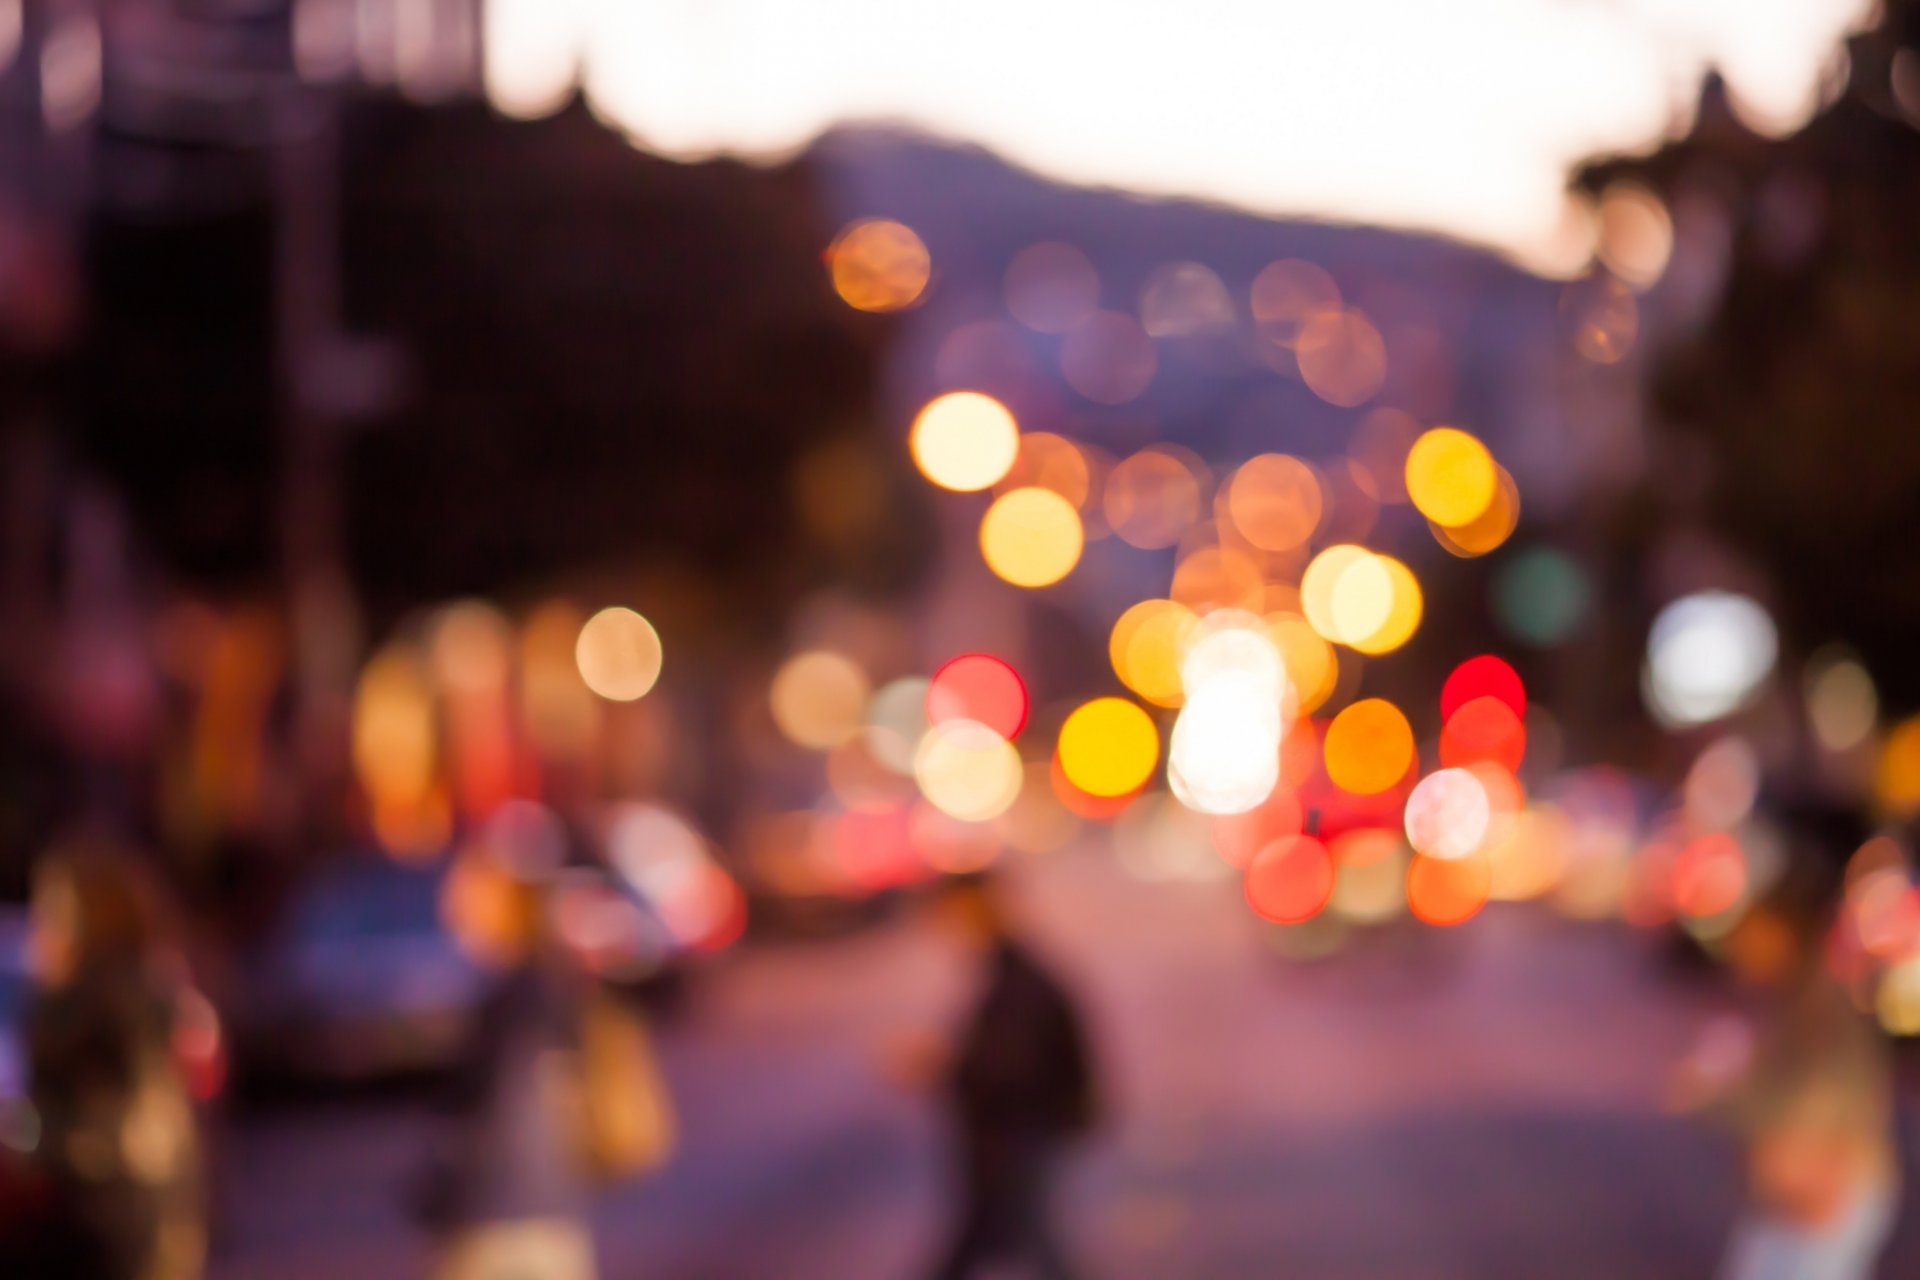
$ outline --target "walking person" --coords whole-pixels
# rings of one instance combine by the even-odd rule
[[[30,1099],[40,1119],[39,1166],[52,1192],[52,1212],[23,1274],[53,1280],[192,1280],[204,1271],[207,1244],[203,1155],[192,1098],[175,1051],[176,1000],[184,962],[167,938],[160,892],[139,858],[107,846],[75,846],[53,852],[38,867],[33,886],[30,943],[36,986],[25,1017]]]
[[[596,986],[566,952],[555,932],[546,877],[514,873],[481,855],[464,855],[477,860],[464,869],[492,900],[486,951],[499,972],[481,1013],[468,1057],[447,1095],[449,1139],[430,1169],[420,1209],[443,1239],[435,1280],[593,1280],[598,1272],[587,1212],[600,1184],[650,1171],[664,1160],[672,1139],[670,1111],[648,1039],[637,1015]]]
[[[1094,1079],[1081,1019],[1067,991],[1016,936],[997,886],[982,875],[957,877],[941,887],[935,917],[981,972],[982,986],[948,1058],[931,1071],[952,1125],[959,1206],[948,1242],[931,1274],[942,1280],[971,1276],[995,1261],[1022,1262],[1049,1279],[1069,1276],[1070,1270],[1053,1225],[1051,1201],[1059,1162],[1074,1139],[1092,1126],[1095,1110]]]

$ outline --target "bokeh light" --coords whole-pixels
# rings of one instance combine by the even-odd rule
[[[1086,255],[1074,246],[1060,242],[1039,242],[1020,251],[1009,264],[1004,280],[1005,301],[1010,314],[1023,325],[1042,333],[1063,334],[1086,322],[1094,313],[1099,304],[1100,284],[1098,273]]]
[[[988,488],[1003,477],[1015,463],[1019,448],[1019,430],[1013,415],[999,401],[978,391],[955,391],[936,397],[921,410],[910,429],[909,447],[916,466],[930,482],[952,491],[971,492]]]
[[[1354,408],[1371,399],[1380,390],[1387,373],[1387,350],[1378,329],[1359,310],[1319,311],[1300,327],[1293,347],[1301,378],[1321,399],[1339,407]]]
[[[1200,686],[1226,677],[1243,676],[1264,695],[1270,695],[1277,704],[1285,695],[1285,668],[1261,618],[1245,611],[1222,610],[1204,617],[1182,660],[1181,677],[1190,694]]]
[[[870,747],[875,757],[896,773],[904,775],[911,772],[913,755],[928,726],[926,712],[929,681],[922,677],[906,676],[889,682],[874,694],[866,710],[865,722],[873,732]]]
[[[1920,714],[1901,720],[1888,731],[1881,744],[1876,775],[1876,788],[1881,807],[1892,816],[1907,817],[1920,812]]]
[[[1741,901],[1748,884],[1747,862],[1739,842],[1728,832],[1712,832],[1688,842],[1677,855],[1672,870],[1672,894],[1675,907],[1684,915],[1698,919],[1712,918],[1727,912]]]
[[[1355,924],[1378,924],[1397,916],[1407,908],[1406,871],[1409,853],[1404,843],[1395,833],[1376,827],[1365,827],[1343,832],[1328,844],[1336,869],[1336,881],[1329,905],[1330,911]]]
[[[441,612],[432,629],[430,654],[434,675],[442,688],[455,697],[495,697],[504,691],[509,681],[512,662],[512,630],[500,611],[484,601],[470,600],[451,605]]]
[[[1875,995],[1875,1012],[1882,1027],[1891,1035],[1912,1037],[1920,1034],[1920,954],[1914,954],[1890,966],[1883,975]]]
[[[1181,555],[1174,572],[1169,592],[1173,599],[1199,613],[1228,609],[1243,611],[1259,608],[1267,596],[1267,585],[1258,553],[1233,545],[1207,543],[1195,547]]]
[[[1300,587],[1301,607],[1310,626],[1324,638],[1368,654],[1382,654],[1401,647],[1416,632],[1424,612],[1424,599],[1417,580],[1402,562],[1352,544],[1338,544],[1322,551],[1307,565]]]
[[[1121,698],[1104,696],[1079,706],[1066,718],[1059,733],[1057,751],[1063,773],[1076,788],[1098,799],[1128,796],[1145,784],[1159,760],[1159,733],[1151,718],[1138,705]]]
[[[1052,490],[1032,487],[1009,491],[995,500],[982,519],[979,536],[982,555],[995,575],[1017,587],[1040,588],[1062,580],[1077,565],[1084,547],[1084,531],[1078,512],[1068,500]]]
[[[1436,427],[1420,435],[1408,453],[1404,473],[1407,492],[1415,507],[1433,523],[1450,527],[1467,526],[1482,516],[1495,501],[1498,485],[1496,465],[1484,445],[1469,433],[1450,427]]]
[[[1569,867],[1569,850],[1576,838],[1565,812],[1553,804],[1540,804],[1519,812],[1508,836],[1487,850],[1492,873],[1491,898],[1502,901],[1524,901],[1540,899],[1562,886]]]
[[[1284,836],[1258,851],[1246,871],[1245,894],[1249,904],[1261,917],[1279,924],[1297,924],[1312,918],[1325,907],[1335,888],[1335,868],[1325,845],[1309,835]]]
[[[1353,646],[1387,626],[1394,604],[1394,579],[1382,557],[1371,553],[1354,559],[1341,570],[1327,601],[1333,631],[1331,637]]]
[[[1093,821],[1110,821],[1127,811],[1141,798],[1143,792],[1139,789],[1112,796],[1102,796],[1093,794],[1076,785],[1066,774],[1057,748],[1048,765],[1051,790],[1061,805],[1078,818]]]
[[[914,763],[914,776],[928,802],[943,813],[962,822],[985,822],[1004,814],[1016,800],[1025,777],[1019,754],[1005,738],[985,725],[969,720],[949,720],[932,725],[921,741]]]
[[[1339,660],[1331,644],[1320,635],[1298,614],[1279,612],[1266,616],[1267,631],[1282,660],[1294,694],[1296,714],[1304,716],[1318,710],[1332,696],[1339,683]]]
[[[593,692],[611,701],[634,701],[652,690],[662,671],[663,651],[657,631],[644,617],[630,609],[616,606],[603,609],[594,615],[581,627],[575,647],[575,658],[580,677]]]
[[[530,612],[522,627],[518,649],[520,713],[535,751],[544,759],[580,759],[590,752],[602,728],[603,705],[581,678],[576,652],[584,620],[576,607],[564,599],[544,601]]]
[[[1301,330],[1309,320],[1324,313],[1337,312],[1342,306],[1341,292],[1332,277],[1316,264],[1298,259],[1284,259],[1270,263],[1255,276],[1250,289],[1250,310],[1261,336],[1282,348],[1293,348]]]
[[[1418,629],[1424,613],[1424,598],[1417,579],[1404,563],[1390,556],[1374,555],[1348,568],[1336,583],[1331,607],[1337,624],[1348,634],[1347,644],[1361,654],[1380,655],[1394,651],[1407,643]],[[1384,586],[1385,610],[1380,609],[1379,594]],[[1378,622],[1369,628],[1366,623],[1378,617]],[[1370,567],[1362,572],[1362,563]]]
[[[1060,495],[1077,509],[1085,510],[1092,495],[1092,468],[1086,451],[1072,440],[1050,432],[1027,432],[1020,436],[1018,452],[1013,466],[995,485],[1003,491],[1031,487],[1047,489]]]
[[[1808,665],[1805,678],[1805,696],[1809,722],[1818,743],[1830,752],[1843,753],[1859,747],[1871,736],[1878,722],[1879,700],[1874,681],[1863,665],[1845,651],[1830,649],[1817,653]]]
[[[1406,882],[1407,901],[1411,913],[1425,924],[1441,927],[1458,925],[1472,918],[1484,908],[1491,894],[1492,873],[1489,861],[1484,855],[1472,855],[1452,860],[1416,854],[1408,866]]]
[[[1469,701],[1484,697],[1493,697],[1505,702],[1518,717],[1524,717],[1528,704],[1524,682],[1511,665],[1495,655],[1483,654],[1462,662],[1450,673],[1441,690],[1440,707],[1444,722]]]
[[[1175,795],[1188,807],[1210,815],[1246,812],[1269,798],[1277,784],[1287,683],[1283,664],[1260,619],[1249,614],[1236,619],[1244,625],[1209,626],[1228,613],[1203,622],[1203,633],[1190,645],[1182,670],[1186,700],[1175,722],[1168,751],[1168,782]]]
[[[1761,784],[1762,767],[1758,752],[1746,738],[1735,735],[1720,739],[1702,751],[1689,769],[1681,790],[1681,808],[1688,828],[1694,832],[1728,831],[1743,823],[1753,811]]]
[[[1494,583],[1494,607],[1498,619],[1514,637],[1537,646],[1548,647],[1563,643],[1588,618],[1593,594],[1587,574],[1569,555],[1552,547],[1534,546],[1514,554],[1497,572]]]
[[[1416,851],[1429,859],[1444,861],[1462,860],[1479,851],[1487,840],[1492,817],[1490,797],[1481,781],[1465,768],[1442,768],[1422,779],[1408,797],[1405,812],[1405,825],[1408,841]]]
[[[450,819],[445,795],[439,781],[440,747],[433,695],[425,664],[412,646],[396,641],[381,649],[361,672],[352,707],[351,756],[358,781],[368,801],[375,834],[390,853],[406,858],[435,852],[448,836]]]
[[[1253,701],[1253,682],[1241,675],[1210,681],[1189,692],[1174,724],[1169,748],[1168,781],[1175,795],[1188,807],[1207,814],[1240,813],[1261,803],[1271,794],[1279,779],[1280,707]]]
[[[1494,764],[1510,773],[1518,771],[1526,750],[1527,734],[1521,718],[1505,700],[1494,696],[1481,696],[1463,703],[1446,717],[1439,742],[1439,760],[1444,767],[1461,767],[1481,763]]]
[[[1157,446],[1142,450],[1117,464],[1108,475],[1104,497],[1104,514],[1115,535],[1133,547],[1156,550],[1171,546],[1200,518],[1203,503],[1202,480],[1194,465],[1170,446]]]
[[[1599,257],[1613,274],[1642,291],[1656,284],[1666,269],[1673,248],[1674,232],[1672,220],[1660,198],[1642,185],[1617,181],[1603,192],[1599,205]]]
[[[658,805],[626,801],[613,809],[605,826],[605,843],[609,859],[621,875],[647,900],[680,944],[712,950],[731,942],[745,925],[745,901],[733,878],[711,858],[705,842],[684,818]]]
[[[937,725],[956,720],[969,720],[985,725],[1005,739],[1014,739],[1025,725],[1030,705],[1026,684],[1010,664],[990,654],[972,653],[956,657],[938,669],[927,686],[925,703],[927,723]]]
[[[890,312],[907,308],[920,300],[931,278],[931,260],[925,244],[913,230],[895,220],[872,219],[855,222],[842,231],[827,251],[835,291],[848,305],[867,312]]]
[[[1259,454],[1240,465],[1226,488],[1226,508],[1233,526],[1248,542],[1262,550],[1276,552],[1293,550],[1311,538],[1320,522],[1323,503],[1320,483],[1312,468],[1297,458],[1279,454]]]
[[[1165,263],[1150,273],[1140,293],[1139,315],[1145,333],[1155,338],[1184,338],[1231,330],[1236,319],[1233,301],[1218,275],[1202,264],[1194,262]]]
[[[1504,544],[1517,527],[1520,515],[1520,501],[1517,485],[1505,468],[1496,466],[1496,485],[1493,500],[1479,517],[1463,525],[1450,527],[1431,522],[1430,527],[1439,544],[1451,554],[1463,558],[1473,558],[1489,554]]]
[[[1245,870],[1260,850],[1284,837],[1301,834],[1304,829],[1305,813],[1297,795],[1285,787],[1274,791],[1265,802],[1251,809],[1235,814],[1215,815],[1210,819],[1209,828],[1215,850],[1228,865]]]
[[[1149,702],[1166,707],[1178,706],[1184,698],[1181,666],[1198,621],[1192,609],[1168,599],[1148,599],[1129,607],[1116,622],[1110,635],[1109,656],[1116,674],[1130,690]]]
[[[454,859],[440,887],[438,915],[462,953],[482,966],[497,967],[511,962],[522,931],[514,898],[514,882],[505,869],[489,857],[463,855]]]
[[[1754,600],[1728,592],[1710,591],[1684,597],[1666,606],[1655,619],[1649,639],[1642,688],[1649,706],[1662,721],[1677,726],[1704,724],[1727,716],[1750,703],[1772,670],[1777,656],[1777,635],[1771,616]]]
[[[1353,544],[1336,544],[1321,551],[1310,561],[1301,579],[1300,592],[1302,613],[1315,631],[1330,642],[1345,643],[1346,636],[1337,619],[1334,606],[1339,583],[1348,569],[1370,558],[1373,554],[1363,547]]]
[[[1373,698],[1356,702],[1343,709],[1328,726],[1321,747],[1328,777],[1343,790],[1356,795],[1372,795],[1387,791],[1402,781],[1414,765],[1415,741],[1411,726],[1400,709],[1384,699]]]
[[[782,665],[774,677],[770,693],[770,707],[777,726],[795,744],[819,750],[832,749],[861,727],[870,692],[866,675],[852,659],[833,651],[819,650],[797,654]]]

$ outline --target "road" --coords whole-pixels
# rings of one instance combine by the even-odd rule
[[[1656,1101],[1669,1064],[1715,1005],[1713,992],[1664,970],[1642,937],[1554,920],[1535,908],[1497,908],[1460,930],[1394,930],[1315,962],[1281,958],[1226,884],[1142,884],[1121,877],[1097,850],[1083,849],[1021,867],[1018,901],[1039,946],[1084,995],[1103,1054],[1112,1121],[1075,1162],[1063,1192],[1064,1221],[1086,1275],[1118,1278],[1286,1276],[1295,1280],[1695,1280],[1708,1275],[1737,1203],[1735,1153],[1714,1134],[1661,1114]],[[658,1178],[608,1195],[595,1222],[607,1277],[826,1279],[914,1276],[937,1234],[943,1189],[937,1126],[925,1103],[886,1082],[880,1051],[902,1033],[945,1027],[966,994],[963,974],[927,931],[901,920],[837,941],[741,947],[700,977],[689,1010],[660,1036],[684,1125],[679,1155]],[[428,1248],[402,1212],[400,1193],[431,1131],[416,1101],[388,1096],[250,1115],[234,1135],[225,1165],[227,1237],[214,1280],[396,1279],[425,1273]],[[1883,1275],[1920,1275],[1920,1203],[1911,1203]]]

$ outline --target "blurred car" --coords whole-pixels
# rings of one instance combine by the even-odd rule
[[[459,945],[441,916],[443,870],[402,865],[383,858],[354,858],[321,871],[296,890],[262,948],[250,957],[237,984],[232,1012],[235,1053],[243,1073],[252,1078],[345,1084],[442,1071],[458,1063],[487,990],[484,973]]]

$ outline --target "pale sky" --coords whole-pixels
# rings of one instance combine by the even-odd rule
[[[1439,231],[1494,246],[1542,268],[1575,268],[1564,182],[1570,167],[1597,152],[1648,147],[1690,114],[1704,67],[1719,65],[1750,122],[1775,133],[1791,130],[1814,110],[1841,37],[1872,16],[1873,0],[488,0],[488,87],[495,102],[514,115],[554,109],[579,79],[595,109],[648,149],[679,158],[787,156],[836,123],[894,120],[986,147],[1061,180],[1224,201],[1264,213],[1307,215]]]

